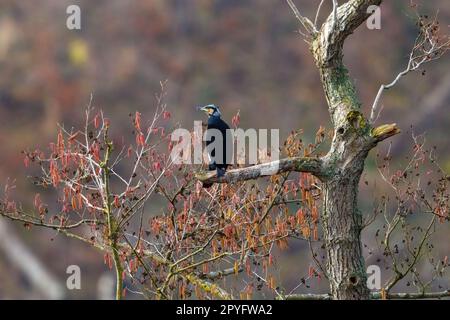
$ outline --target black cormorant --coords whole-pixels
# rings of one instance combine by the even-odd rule
[[[217,170],[217,176],[219,177],[224,175],[227,168],[232,163],[233,149],[233,138],[228,124],[221,119],[221,114],[219,108],[213,104],[209,104],[199,109],[207,113],[208,117],[206,136],[206,141],[207,151],[210,159],[209,166],[209,170]],[[222,140],[222,144],[216,142],[212,145],[217,136]]]

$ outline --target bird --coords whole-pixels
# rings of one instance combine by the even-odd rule
[[[206,145],[209,158],[209,162],[208,169],[211,171],[216,170],[218,178],[224,176],[227,168],[231,165],[233,149],[233,137],[231,133],[229,125],[221,118],[220,108],[213,104],[209,104],[199,109],[207,114],[208,118],[206,136]],[[216,150],[216,144],[212,145],[217,135],[220,135],[222,139],[222,149]]]

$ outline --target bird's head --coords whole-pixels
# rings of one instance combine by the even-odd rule
[[[213,104],[210,104],[203,107],[201,107],[198,109],[204,112],[209,116],[220,117],[221,115],[219,108]]]

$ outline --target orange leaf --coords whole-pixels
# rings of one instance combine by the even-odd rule
[[[73,196],[71,202],[72,208],[73,210],[77,210],[77,205],[75,196]]]
[[[135,126],[138,131],[141,131],[141,113],[137,112],[135,114]]]

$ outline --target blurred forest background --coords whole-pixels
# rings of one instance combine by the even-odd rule
[[[153,115],[155,102],[154,95],[160,91],[160,81],[167,80],[167,102],[174,123],[179,122],[182,127],[192,128],[194,120],[203,119],[194,106],[212,103],[220,106],[224,117],[227,121],[240,109],[242,128],[280,128],[283,140],[292,129],[304,128],[306,141],[312,141],[320,125],[330,128],[326,104],[316,68],[307,46],[297,32],[297,22],[284,0],[98,0],[94,1],[56,0],[26,1],[0,0],[0,185],[15,177],[19,197],[30,204],[36,190],[25,176],[34,174],[31,169],[24,170],[22,150],[37,146],[45,148],[47,143],[55,139],[58,122],[69,127],[82,124],[84,111],[92,93],[94,106],[104,110],[120,134],[120,124],[128,124],[128,114],[139,110],[144,117]],[[112,294],[112,273],[104,264],[100,253],[86,245],[45,230],[34,228],[30,231],[17,224],[0,218],[0,298],[109,298]],[[397,122],[404,133],[394,138],[392,149],[394,160],[402,161],[411,148],[412,140],[408,131],[412,125],[417,134],[425,132],[429,145],[436,145],[441,165],[450,173],[449,113],[450,93],[450,57],[445,58],[426,66],[426,72],[414,73],[403,79],[395,89],[386,93],[383,102],[385,108],[378,123]],[[407,57],[416,36],[414,14],[409,8],[409,0],[385,1],[382,7],[382,30],[369,30],[362,26],[348,41],[345,50],[345,60],[355,81],[367,113],[381,83],[388,83],[407,64]],[[303,244],[292,243],[278,260],[280,276],[288,287],[298,282],[300,269],[307,272],[311,259]],[[360,196],[361,208],[370,215],[375,195],[389,190],[379,180],[372,154],[364,178],[370,185],[363,184]],[[438,9],[443,32],[449,33],[450,7],[448,0],[421,1],[421,11],[432,16]],[[24,251],[32,254],[29,266],[45,273],[36,275],[53,283],[53,292],[39,287],[39,280],[17,266],[16,253]],[[67,265],[80,265],[82,273],[82,290],[68,291],[65,286]],[[77,3],[82,11],[82,31],[66,29],[66,7]],[[306,16],[313,17],[319,0],[296,0],[296,4]],[[450,250],[449,232],[445,233],[436,242],[439,254],[446,255]],[[19,247],[5,248],[6,238],[16,240]],[[311,290],[319,292],[322,284],[314,282]],[[323,9],[322,18],[331,11],[328,3]],[[376,263],[377,257],[371,257],[367,264]],[[373,235],[365,233],[368,243]],[[41,266],[31,265],[37,260]]]

